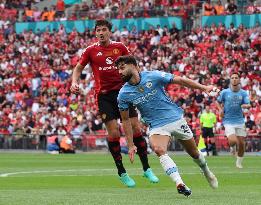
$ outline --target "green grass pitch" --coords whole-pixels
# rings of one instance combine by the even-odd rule
[[[158,184],[152,184],[142,177],[142,169],[137,155],[134,164],[130,164],[127,156],[124,156],[124,162],[129,175],[133,177],[136,182],[136,188],[125,188],[118,179],[112,159],[109,154],[87,154],[65,155],[54,155],[29,153],[0,153],[0,205],[36,205],[40,204],[47,205],[164,205],[176,204],[179,205],[261,205],[261,158],[257,156],[247,156],[244,161],[244,167],[241,171],[234,167],[235,159],[231,156],[227,156],[211,157],[207,158],[209,165],[219,180],[219,188],[213,191],[208,185],[204,177],[200,174],[199,169],[187,155],[183,156],[172,156],[178,166],[184,181],[192,190],[192,196],[188,198],[182,195],[177,194],[176,188],[173,182],[164,174],[156,155],[149,155],[151,167],[161,180]]]

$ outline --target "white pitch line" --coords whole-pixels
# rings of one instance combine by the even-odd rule
[[[49,173],[66,172],[88,172],[92,171],[94,172],[102,170],[103,171],[113,171],[113,169],[82,169],[84,170],[80,169],[80,170],[75,169],[71,169],[69,170],[43,170],[27,171],[15,172],[0,174],[0,177],[7,177],[12,175],[27,174],[32,174],[45,173]]]
[[[67,174],[55,175],[45,175],[46,177],[49,176],[114,176],[115,174],[115,169],[70,169],[68,170],[44,170],[26,171],[16,172],[6,173],[0,174],[0,177],[7,177],[16,175],[27,174],[33,174],[50,173],[69,172],[92,172],[96,174],[83,174],[85,175],[77,174],[71,174],[65,175]],[[219,174],[261,174],[261,171],[244,171],[238,170],[238,172],[236,171],[231,170],[229,171],[224,171],[224,170],[220,172],[218,171],[215,172],[216,175]],[[138,169],[127,169],[133,171],[129,173],[133,174],[131,175],[139,175],[141,171]],[[195,172],[182,172],[182,171],[179,173],[184,174],[192,175],[196,174],[200,174],[200,172],[199,171]],[[163,172],[161,173],[157,173],[157,175],[165,175]],[[156,171],[154,170],[161,171],[163,170],[159,168],[158,168],[156,169],[153,170]],[[112,172],[110,173],[102,173],[104,172]],[[135,174],[132,172],[136,170]],[[18,176],[21,177],[27,177],[25,176]]]

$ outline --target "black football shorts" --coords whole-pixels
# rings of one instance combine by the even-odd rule
[[[99,94],[97,98],[99,113],[100,114],[103,121],[103,122],[107,122],[114,119],[120,119],[120,114],[117,101],[119,90],[114,90],[116,91],[111,91],[105,94]],[[138,114],[135,107],[131,106],[129,109],[129,116],[130,118],[139,116],[138,115]]]
[[[202,130],[202,137],[205,138],[210,138],[214,137],[214,135],[213,128],[211,128],[203,127]]]

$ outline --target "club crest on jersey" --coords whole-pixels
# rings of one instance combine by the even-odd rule
[[[99,52],[98,51],[97,56],[102,56],[102,54],[103,53]]]
[[[146,84],[147,89],[148,88],[151,88],[152,86],[152,82],[150,81],[149,80]]]
[[[107,57],[106,60],[106,64],[110,64],[109,65],[113,64],[113,59],[111,57]]]
[[[138,88],[139,92],[143,93],[144,91],[144,87],[143,86],[139,86]]]
[[[119,54],[119,49],[113,49],[113,54]]]

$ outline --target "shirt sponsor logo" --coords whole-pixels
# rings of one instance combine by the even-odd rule
[[[150,92],[145,94],[145,95],[134,100],[133,103],[135,106],[141,103],[142,104],[150,101],[150,100],[157,92],[157,90],[155,89]]]
[[[109,65],[113,64],[113,59],[111,57],[107,57],[106,60],[106,64],[110,64]]]
[[[116,69],[114,70],[119,69],[117,67],[113,66],[108,66],[106,67],[99,67],[98,70],[100,71],[104,70],[102,71],[109,70]]]

